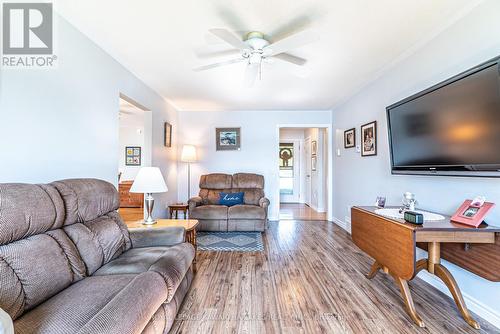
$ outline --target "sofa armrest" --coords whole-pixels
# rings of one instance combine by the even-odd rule
[[[191,198],[188,200],[189,210],[191,210],[202,204],[202,198],[198,196]]]
[[[269,199],[268,199],[264,197],[259,200],[259,206],[265,208],[263,209],[267,209],[270,204],[270,203]]]
[[[9,334],[14,334],[14,329],[13,322],[10,316],[5,311],[0,308],[0,333]]]
[[[132,244],[133,248],[151,247],[164,246],[171,246],[179,244],[185,242],[185,229],[182,227],[161,227],[157,228],[151,227],[140,227],[142,228],[133,229],[129,230],[130,237]]]

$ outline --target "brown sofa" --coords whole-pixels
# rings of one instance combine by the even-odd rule
[[[167,333],[190,286],[193,277],[192,266],[194,247],[185,241],[184,228],[140,229],[129,232],[117,212],[119,201],[117,192],[113,185],[103,181],[92,179],[73,179],[38,185],[22,184],[0,184],[0,306],[14,321],[15,333]]]
[[[265,198],[264,189],[264,177],[261,175],[245,173],[240,173],[232,175],[216,173],[201,176],[199,185],[200,189],[199,196],[189,199],[189,216],[194,219],[198,219],[200,224],[197,230],[202,231],[264,231],[267,226],[269,200]],[[218,204],[220,192],[244,192],[244,204],[229,207]]]

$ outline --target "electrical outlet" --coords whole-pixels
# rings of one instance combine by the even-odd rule
[[[359,153],[361,152],[361,147],[358,143],[358,145],[356,145],[356,152]]]

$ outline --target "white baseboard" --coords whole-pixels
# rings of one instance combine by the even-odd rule
[[[351,233],[351,226],[350,221],[345,222],[335,217],[333,217],[333,222],[345,230],[349,233]]]
[[[468,309],[498,328],[500,328],[500,314],[494,310],[487,306],[482,303],[473,297],[467,294],[462,292],[465,301]],[[445,294],[450,298],[452,298],[452,296],[448,289],[441,280],[440,280],[433,275],[425,271],[421,271],[417,276]]]

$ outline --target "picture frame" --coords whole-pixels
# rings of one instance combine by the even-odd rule
[[[372,121],[361,126],[361,156],[365,157],[368,156],[377,156],[377,121]]]
[[[312,171],[316,171],[317,169],[317,158],[315,155],[311,157],[311,169]]]
[[[386,203],[386,197],[380,196],[379,196],[376,198],[375,205],[376,206],[380,208],[384,208]]]
[[[356,133],[355,128],[350,128],[352,129],[345,130],[344,133],[344,148],[354,148],[356,144]]]
[[[164,122],[164,146],[167,147],[171,147],[172,145],[172,124],[168,123],[169,122]]]
[[[216,128],[216,151],[223,151],[240,150],[241,146],[241,128],[237,127],[233,128]]]
[[[141,166],[141,147],[133,146],[126,146],[125,149],[125,165],[128,166]]]
[[[472,226],[477,228],[483,221],[488,212],[496,205],[490,202],[485,202],[481,205],[475,205],[472,200],[465,200],[462,204],[457,210],[450,220],[453,222]]]
[[[311,154],[313,155],[317,155],[317,141],[312,141],[311,144]]]

